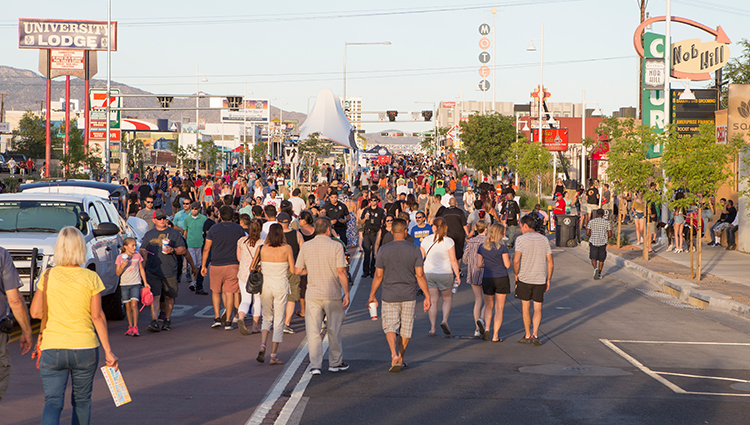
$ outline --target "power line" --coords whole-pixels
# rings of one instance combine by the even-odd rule
[[[427,75],[434,75],[455,74],[467,72],[474,72],[476,66],[469,66],[465,67],[427,68],[418,69],[369,71],[369,73],[376,72],[387,73],[383,75],[367,75],[350,77],[354,80],[364,80],[406,77],[419,77]],[[634,55],[612,57],[580,59],[576,60],[550,61],[544,64],[549,66],[609,61],[628,59],[635,59]],[[268,84],[273,83],[299,83],[340,80],[339,76],[305,79],[289,79],[254,81],[254,83]],[[498,69],[514,69],[539,66],[536,62],[515,64],[498,65]],[[195,82],[186,82],[184,83],[151,83],[139,84],[136,86],[180,86],[191,85]],[[242,84],[246,81],[238,81],[212,82],[213,86]],[[22,86],[39,86],[47,84],[42,81],[36,83],[29,83],[11,84]],[[309,73],[313,75],[321,75],[338,74],[335,72],[323,72],[319,73]],[[113,78],[120,80],[127,78],[137,79],[141,77],[123,77],[113,76]],[[153,78],[175,79],[181,77],[167,76]],[[0,82],[0,87],[11,85]],[[245,75],[236,75],[241,78]],[[18,77],[22,78],[32,78],[30,77]]]
[[[548,4],[578,2],[584,0],[542,0],[528,1],[511,2],[500,4],[462,5],[425,8],[408,8],[385,11],[379,10],[367,10],[343,12],[308,12],[276,14],[220,16],[183,17],[172,19],[153,18],[119,19],[117,24],[122,27],[170,26],[211,25],[223,24],[279,22],[368,17],[408,15],[451,12],[484,9],[489,9],[493,7],[515,7]],[[18,23],[14,21],[0,21],[0,28],[7,27],[15,27]]]

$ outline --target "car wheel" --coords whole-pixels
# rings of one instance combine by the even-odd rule
[[[122,295],[119,284],[115,291],[111,294],[102,297],[102,308],[106,316],[107,320],[122,320],[126,317],[125,308],[122,302]]]

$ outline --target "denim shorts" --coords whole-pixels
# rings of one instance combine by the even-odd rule
[[[124,304],[129,302],[133,300],[139,301],[142,288],[142,285],[127,285],[125,286],[121,285],[120,288],[122,296],[122,303]]]

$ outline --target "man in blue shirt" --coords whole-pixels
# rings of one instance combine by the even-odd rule
[[[419,248],[423,239],[433,233],[431,226],[425,223],[426,216],[424,212],[418,211],[415,217],[417,224],[410,229],[409,232],[413,239],[414,244]]]

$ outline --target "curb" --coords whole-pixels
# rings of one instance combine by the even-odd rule
[[[622,268],[640,277],[656,289],[673,296],[681,301],[705,310],[728,314],[750,320],[750,306],[733,301],[731,297],[709,290],[701,290],[698,285],[681,279],[672,279],[612,253],[608,253],[605,264]],[[582,241],[578,244],[578,249],[588,251],[588,242]]]

